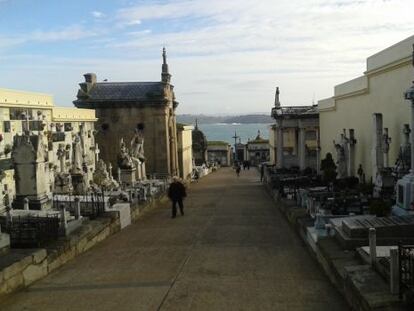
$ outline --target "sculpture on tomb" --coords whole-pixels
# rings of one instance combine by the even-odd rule
[[[337,174],[338,178],[342,178],[346,177],[346,169],[347,171],[346,164],[346,160],[345,151],[344,147],[340,144],[336,144],[334,140],[334,144],[337,155]]]
[[[325,158],[321,162],[321,167],[320,169],[322,172],[323,181],[328,184],[334,181],[336,178],[337,173],[336,172],[336,168],[337,168],[333,160],[332,155],[331,153],[327,153]]]
[[[96,185],[100,187],[104,187],[106,189],[114,189],[118,187],[119,186],[117,182],[113,179],[110,172],[112,168],[111,164],[110,163],[108,168],[104,161],[101,158],[96,165],[96,169],[93,175],[93,181]]]
[[[411,166],[411,145],[409,141],[409,138],[411,131],[408,124],[404,124],[403,132],[404,136],[404,142],[400,147],[398,156],[395,165],[395,170],[394,170],[397,176],[397,178],[401,178],[403,176],[407,174]]]
[[[361,183],[365,183],[365,175],[364,171],[362,167],[362,164],[359,164],[359,166],[357,172],[359,178],[359,182]]]
[[[54,187],[54,192],[57,193],[70,193],[73,191],[71,175],[70,174],[66,172],[66,166],[65,162],[68,152],[64,144],[59,144],[59,147],[57,151],[57,154],[60,164],[59,172],[55,172]]]
[[[138,180],[145,179],[146,174],[145,169],[145,165],[144,146],[143,148],[144,142],[144,136],[142,130],[135,129],[135,134],[132,140],[131,141],[131,159],[136,169],[136,176]]]
[[[123,138],[121,138],[120,145],[120,152],[118,156],[118,167],[122,169],[132,169],[134,166],[130,155],[128,149],[125,144]]]
[[[75,135],[74,140],[72,146],[72,168],[71,172],[74,173],[78,173],[78,174],[83,172],[83,149],[81,144],[81,140],[79,134]]]

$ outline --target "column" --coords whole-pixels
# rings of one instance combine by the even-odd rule
[[[276,167],[279,168],[283,168],[284,164],[283,161],[283,128],[279,127],[277,127],[277,158]]]
[[[381,113],[374,113],[373,116],[373,138],[372,161],[372,178],[374,181],[376,177],[378,172],[383,168],[383,162],[382,141],[383,128],[382,115]]]
[[[320,166],[321,162],[320,151],[321,150],[320,143],[320,134],[319,127],[315,129],[316,135],[316,140],[317,144],[316,149],[316,169],[318,176],[320,173]]]
[[[349,155],[348,172],[348,176],[352,177],[355,176],[355,146],[356,142],[354,129],[349,129],[349,141],[348,139],[349,147]]]
[[[298,159],[300,170],[304,170],[306,167],[306,138],[305,133],[306,135],[306,129],[301,124],[299,128],[298,143]]]

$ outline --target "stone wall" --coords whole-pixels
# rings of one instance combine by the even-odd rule
[[[169,158],[170,156],[169,148],[168,125],[168,106],[157,106],[159,107],[152,106],[137,108],[133,107],[105,108],[95,110],[98,118],[97,128],[99,131],[97,137],[97,141],[101,149],[101,158],[106,162],[111,162],[115,170],[117,166],[117,158],[119,151],[120,139],[123,138],[125,143],[129,148],[135,130],[139,124],[144,124],[144,146],[146,161],[146,169],[148,174],[154,173],[167,174],[170,172]]]

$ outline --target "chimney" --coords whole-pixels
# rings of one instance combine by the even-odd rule
[[[88,97],[88,94],[97,80],[96,74],[94,73],[86,73],[85,75],[84,73],[85,82],[79,83],[80,89],[77,96],[78,99],[84,99]]]

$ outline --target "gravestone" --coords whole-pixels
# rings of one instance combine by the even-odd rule
[[[47,151],[42,141],[42,135],[33,135],[26,131],[25,134],[21,136],[17,135],[14,138],[12,153],[12,158],[14,169],[16,189],[16,198],[12,204],[13,208],[18,209],[24,209],[24,200],[26,197],[29,201],[29,208],[31,209],[40,210],[49,207],[50,202],[49,201],[50,190],[47,183],[48,179],[48,162],[46,161]]]

